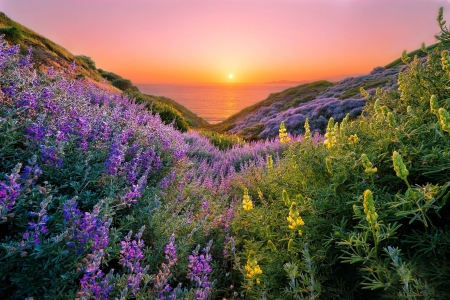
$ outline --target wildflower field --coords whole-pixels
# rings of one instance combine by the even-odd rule
[[[360,116],[353,119],[348,115],[339,123],[330,118],[324,137],[311,132],[307,118],[303,135],[292,136],[281,121],[278,139],[251,142],[212,133],[182,132],[162,122],[160,117],[124,94],[103,90],[76,76],[76,64],[66,71],[38,71],[31,62],[31,52],[21,55],[20,48],[0,40],[0,299],[449,299],[450,265],[450,88],[450,35],[440,10],[438,19],[441,30],[438,46],[420,49],[429,55],[425,58],[402,56],[406,66],[398,78],[398,89],[378,89],[374,95],[361,90],[367,101]]]

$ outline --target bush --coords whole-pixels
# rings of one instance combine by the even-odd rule
[[[85,64],[88,69],[96,70],[96,66],[94,61],[89,57],[84,55],[79,55],[74,57],[80,61]]]
[[[133,85],[131,81],[127,79],[119,78],[120,79],[115,79],[112,81],[112,85],[123,91],[133,88]]]
[[[0,35],[3,34],[5,35],[6,39],[10,41],[11,42],[17,42],[22,38],[23,34],[21,30],[19,28],[15,27],[8,27],[6,28],[1,28],[0,31]]]

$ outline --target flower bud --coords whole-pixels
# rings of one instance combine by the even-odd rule
[[[406,181],[409,174],[409,172],[406,167],[400,154],[396,151],[394,151],[392,156],[394,168],[395,171],[397,176],[402,179]]]
[[[438,113],[439,113],[440,123],[443,130],[450,133],[450,115],[447,110],[443,108],[439,108]]]

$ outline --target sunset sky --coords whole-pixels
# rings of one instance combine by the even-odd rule
[[[334,79],[369,72],[376,66],[385,65],[400,56],[403,50],[411,51],[419,48],[422,41],[428,45],[434,43],[434,34],[439,32],[436,20],[438,8],[443,5],[445,18],[450,20],[450,1],[436,0],[0,0],[0,10],[14,20],[49,38],[75,54],[83,54],[91,57],[96,63],[98,68],[114,72],[137,83],[252,83],[279,80],[296,80]]]

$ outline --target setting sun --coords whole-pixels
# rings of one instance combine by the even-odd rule
[[[228,77],[230,79],[232,79],[233,78],[233,74],[229,74]]]

